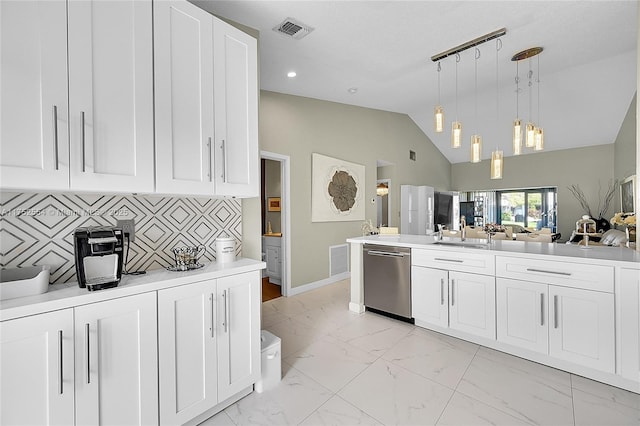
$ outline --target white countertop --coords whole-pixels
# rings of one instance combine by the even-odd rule
[[[143,275],[124,275],[117,287],[91,292],[85,288],[81,288],[74,282],[51,285],[48,292],[42,294],[5,300],[0,302],[0,321],[88,304],[121,297],[202,281],[263,269],[267,266],[264,262],[239,257],[235,262],[225,263],[210,263],[199,269],[185,272],[173,272],[162,269],[149,271]]]
[[[586,248],[578,245],[558,243],[546,243],[500,240],[494,240],[489,246],[484,239],[465,239],[469,243],[477,243],[477,246],[460,246],[437,244],[435,236],[397,234],[399,235],[375,235],[363,237],[356,237],[347,239],[347,243],[362,244],[366,243],[414,248],[457,251],[489,252],[493,254],[506,254],[520,257],[539,258],[543,259],[547,256],[555,256],[570,257],[583,263],[588,263],[606,265],[611,265],[611,262],[624,262],[623,266],[640,270],[640,252],[624,247],[593,246]],[[443,240],[450,241],[461,240],[444,237]]]

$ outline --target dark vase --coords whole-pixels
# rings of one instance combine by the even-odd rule
[[[603,233],[611,229],[611,225],[609,221],[608,220],[601,217],[597,219],[593,218],[595,220],[597,232]]]

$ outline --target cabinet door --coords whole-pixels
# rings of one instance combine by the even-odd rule
[[[68,8],[69,72],[69,106],[70,124],[71,188],[79,190],[130,192],[152,192],[154,188],[153,99],[152,0],[103,1],[69,0]]]
[[[158,424],[158,387],[156,293],[151,292],[82,306],[75,308],[75,344],[76,425],[141,425]]]
[[[73,309],[68,309],[12,320],[0,323],[0,425],[70,425],[74,424],[73,319]]]
[[[67,57],[66,4],[64,0],[49,1],[0,1],[0,152],[0,184],[3,189],[23,189],[62,190],[69,188],[68,114],[67,101]]]
[[[596,369],[613,373],[615,368],[614,325],[614,298],[613,294],[555,286],[549,286],[549,292],[551,300],[550,315],[549,352],[551,356]]]
[[[220,278],[217,283],[218,317],[218,399],[222,401],[251,385],[260,377],[260,286],[259,271],[247,273]]]
[[[450,296],[449,301],[449,327],[455,329],[491,339],[495,339],[496,335],[495,318],[495,280],[493,276],[478,275],[451,271],[449,275]]]
[[[546,284],[507,279],[496,278],[497,318],[497,340],[509,344],[545,354],[548,354],[548,325],[547,321],[548,313],[548,288]]]
[[[266,258],[266,270],[267,274],[270,278],[279,279],[281,275],[280,247],[274,246],[265,246]]]
[[[428,323],[443,327],[448,327],[449,322],[448,291],[448,271],[436,269],[412,266],[411,273],[411,283],[412,316],[416,321]]]
[[[259,192],[258,114],[257,63],[257,43],[256,39],[218,19],[214,19],[214,82],[215,104],[215,190],[218,195],[245,197],[257,197]]]
[[[214,187],[212,174],[214,125],[213,50],[213,16],[187,1],[163,1],[154,3],[155,77],[156,148],[156,192],[164,193],[213,195]]]
[[[215,318],[216,284],[214,280],[167,289],[158,292],[158,323],[160,424],[184,424],[217,404],[217,376]]]

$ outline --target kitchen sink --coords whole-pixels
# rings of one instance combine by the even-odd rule
[[[441,240],[438,240],[433,243],[437,245],[450,246],[461,247],[474,248],[485,249],[489,246],[486,241],[487,240],[481,239],[470,239],[466,240],[456,239],[445,239]]]

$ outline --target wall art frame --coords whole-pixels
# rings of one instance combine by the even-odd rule
[[[365,217],[365,166],[316,153],[312,153],[312,187],[311,195],[312,201],[311,206],[312,210],[311,215],[312,222],[353,221],[363,221]]]
[[[621,213],[633,213],[637,212],[637,201],[635,195],[637,181],[636,183],[636,175],[632,175],[624,179],[620,184],[621,208]]]

